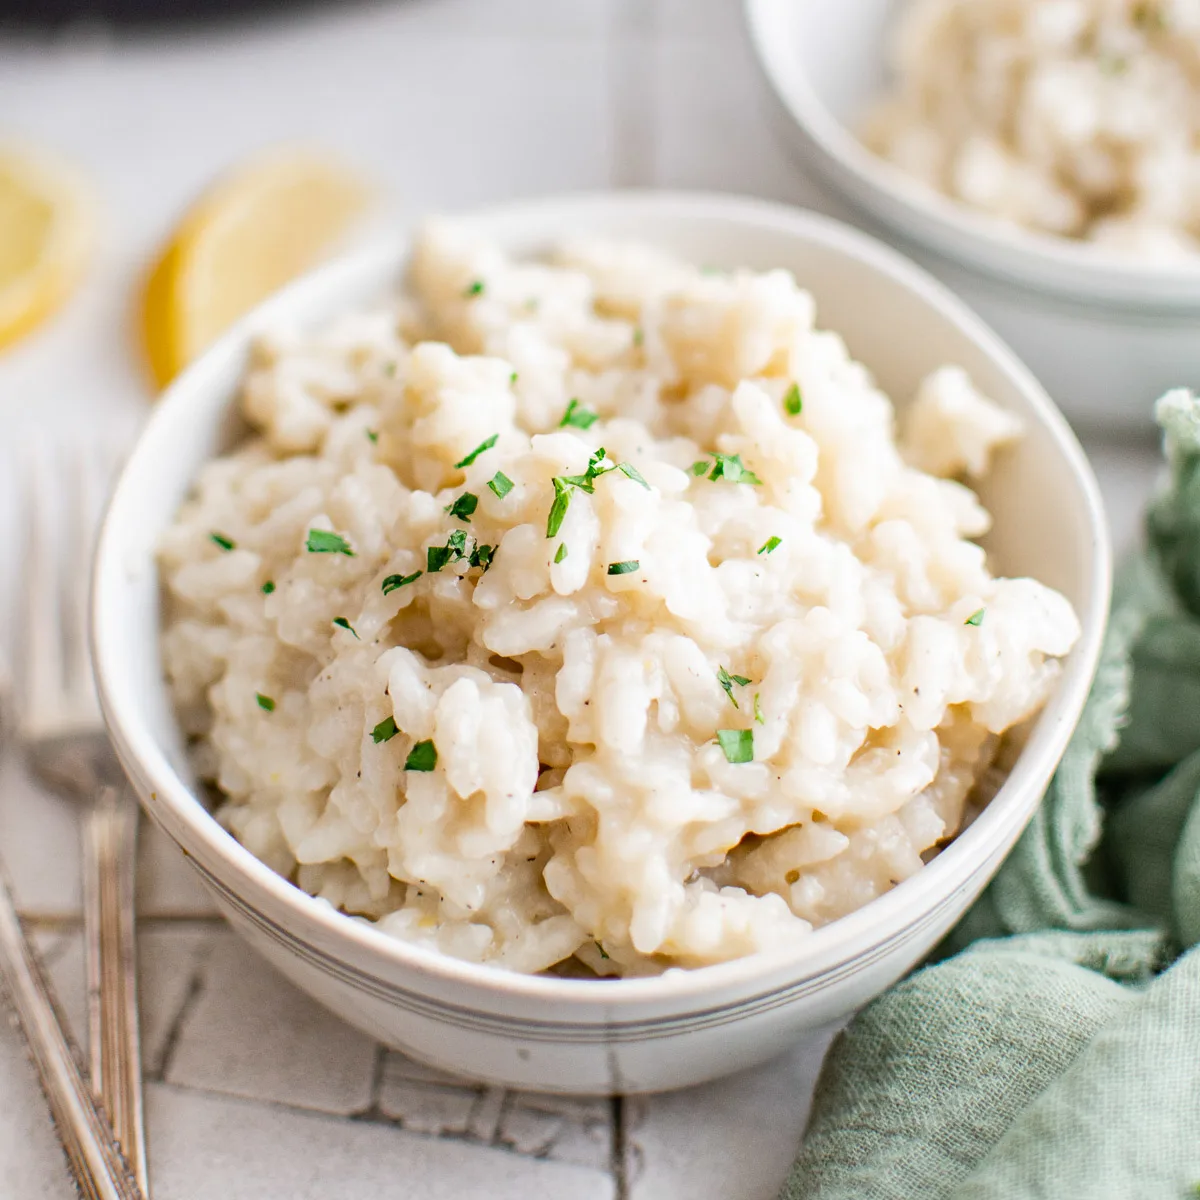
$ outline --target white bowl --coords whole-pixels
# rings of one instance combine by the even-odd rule
[[[698,1082],[765,1060],[803,1033],[848,1013],[892,984],[926,954],[981,891],[1027,823],[1079,717],[1096,663],[1109,599],[1110,555],[1097,487],[1086,460],[1063,419],[1022,365],[963,305],[896,253],[823,217],[756,202],[721,197],[619,194],[552,199],[489,210],[474,218],[486,232],[517,252],[534,252],[578,232],[647,240],[706,264],[788,268],[815,294],[822,326],[839,331],[893,397],[909,397],[923,374],[946,361],[964,365],[988,394],[1022,417],[1029,433],[981,492],[996,518],[989,548],[1005,573],[1033,575],[1066,593],[1081,617],[1083,635],[1000,792],[973,825],[916,876],[858,912],[813,933],[801,947],[646,980],[588,981],[521,976],[454,960],[388,937],[307,896],[256,859],[217,824],[202,803],[163,679],[159,650],[160,595],[154,548],[204,461],[227,448],[238,427],[233,400],[254,331],[281,321],[316,326],[397,286],[407,261],[403,239],[330,267],[290,287],[247,318],[182,375],[161,399],[119,482],[101,536],[93,584],[93,645],[102,704],[119,755],[150,816],[179,844],[235,928],[298,986],[371,1035],[452,1072],[509,1085],[572,1093],[659,1090]]]
[[[1171,387],[1200,380],[1200,263],[1146,264],[1114,255],[1098,246],[1018,229],[938,193],[869,151],[853,132],[888,85],[887,55],[891,24],[905,0],[745,0],[745,10],[751,41],[777,104],[783,138],[822,179],[866,217],[868,224],[898,236],[906,250],[968,301],[1010,342],[1069,416],[1081,427],[1151,429],[1153,400]]]

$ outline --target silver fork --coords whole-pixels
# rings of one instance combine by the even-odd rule
[[[82,854],[87,973],[88,1059],[92,1090],[102,1102],[122,1150],[144,1194],[148,1195],[136,978],[134,898],[138,811],[103,728],[88,654],[87,607],[91,552],[101,510],[113,472],[114,457],[75,445],[63,454],[38,441],[30,444],[25,455],[25,527],[23,643],[20,656],[18,731],[32,769],[45,783],[83,802]]]

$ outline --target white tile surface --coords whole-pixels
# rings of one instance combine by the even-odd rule
[[[692,1200],[772,1200],[778,1193],[800,1141],[807,1115],[811,1091],[833,1031],[817,1035],[774,1063],[719,1082],[668,1095],[629,1100],[625,1149],[628,1157],[629,1200],[653,1200],[674,1195]]]
[[[0,754],[0,848],[17,904],[23,912],[47,915],[78,913],[80,905],[79,847],[76,805],[68,799],[43,793],[31,780],[14,754]]]
[[[57,320],[0,359],[0,414],[11,446],[27,424],[67,420],[130,429],[144,418],[148,389],[129,338],[129,308],[141,271],[183,206],[223,167],[269,142],[302,140],[326,144],[372,171],[390,190],[393,208],[409,213],[550,191],[621,185],[709,188],[832,207],[790,159],[763,119],[766,110],[735,0],[406,0],[340,6],[215,33],[118,39],[72,35],[38,43],[0,41],[0,107],[7,130],[59,149],[92,176],[105,212],[99,256],[86,286]],[[179,919],[212,913],[210,901],[165,838],[145,826],[139,892],[143,1037],[151,1085],[148,1095],[155,1200],[321,1200],[563,1197],[567,1200],[770,1200],[783,1177],[801,1131],[821,1048],[809,1044],[768,1067],[700,1089],[625,1102],[617,1135],[613,1105],[477,1088],[374,1046],[301,996],[216,923]],[[10,760],[0,761],[0,847],[25,912],[58,921],[79,912],[78,849],[73,805],[39,793]],[[11,1029],[0,1028],[0,1200],[66,1200],[71,1191],[37,1090]],[[1091,443],[1118,546],[1132,544],[1157,459],[1153,446]],[[40,937],[65,1008],[82,1037],[82,941],[77,929],[57,925]],[[0,485],[0,538],[12,530],[12,496]]]
[[[376,1055],[374,1043],[296,990],[230,932],[220,932],[203,967],[199,993],[165,1066],[165,1082],[189,1088],[347,1115],[369,1108]]]
[[[182,1092],[165,1085],[152,1085],[148,1095],[150,1156],[156,1200],[440,1200],[486,1197],[490,1200],[525,1200],[537,1196],[579,1200],[615,1200],[613,1181],[605,1172],[533,1159],[465,1142],[424,1137],[390,1125],[341,1121],[260,1104]]]

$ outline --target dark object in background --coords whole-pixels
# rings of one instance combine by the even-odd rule
[[[147,27],[172,25],[179,23],[193,24],[210,21],[246,19],[270,13],[316,7],[322,0],[0,0],[0,26],[35,28],[55,27],[80,22],[100,22]]]

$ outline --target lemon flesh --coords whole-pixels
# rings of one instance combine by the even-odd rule
[[[328,160],[307,153],[271,157],[244,167],[217,184],[187,213],[147,278],[143,294],[142,311],[145,345],[154,379],[161,388],[237,319],[277,289],[326,257],[370,202],[370,190],[359,176]]]
[[[39,325],[69,297],[84,272],[93,240],[93,206],[89,190],[69,168],[41,154],[19,149],[0,148],[0,348],[7,346]]]

